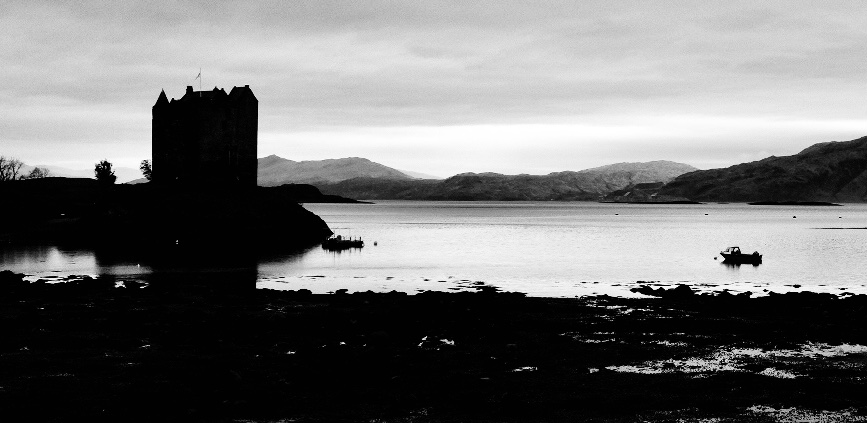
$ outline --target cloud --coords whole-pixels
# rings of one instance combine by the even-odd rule
[[[266,155],[279,149],[292,158],[325,150],[337,155],[352,137],[370,142],[369,132],[383,131],[378,139],[391,139],[387,128],[427,128],[421,139],[435,139],[444,130],[461,145],[478,142],[478,133],[467,128],[496,127],[492,133],[525,133],[517,127],[587,128],[603,121],[636,128],[647,118],[678,125],[671,117],[712,116],[735,123],[749,119],[830,122],[858,120],[867,113],[861,96],[863,80],[860,61],[867,51],[867,7],[858,2],[827,4],[812,2],[733,2],[487,1],[319,1],[131,2],[10,2],[0,13],[0,81],[0,125],[4,151],[12,151],[30,161],[42,161],[65,144],[101,145],[105,154],[132,159],[150,154],[149,111],[161,88],[171,97],[180,97],[202,67],[204,89],[250,84],[260,101],[260,135],[268,141],[259,150]],[[504,149],[525,152],[501,160],[533,159],[524,166],[538,169],[559,167],[557,136],[510,137]],[[678,140],[703,139],[708,155],[723,154],[712,147],[726,141],[718,126],[686,125],[695,133]],[[276,140],[300,135],[331,145],[324,150],[292,150],[291,143],[284,148]],[[402,155],[423,154],[431,148],[422,141],[395,141]],[[821,124],[814,140],[797,140],[801,143],[819,142],[842,133]],[[742,139],[757,127],[746,125],[732,129]],[[652,144],[632,145],[651,156]],[[546,154],[524,154],[533,147]],[[694,156],[708,164],[716,159]],[[781,144],[778,136],[766,142]]]
[[[696,115],[660,116],[635,116],[622,120],[595,119],[590,122],[569,124],[537,124],[387,127],[349,127],[289,133],[268,133],[260,136],[260,148],[284,157],[292,157],[297,160],[310,160],[339,157],[362,156],[391,166],[444,176],[470,171],[491,171],[508,174],[528,173],[541,174],[565,170],[579,170],[610,163],[661,160],[672,160],[691,164],[700,168],[724,167],[744,161],[758,160],[772,154],[778,156],[795,154],[824,134],[832,140],[848,141],[866,122],[857,120],[812,121],[754,118],[726,118]]]

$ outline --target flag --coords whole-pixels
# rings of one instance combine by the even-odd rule
[[[200,79],[201,75],[201,70],[196,77],[195,79]]]

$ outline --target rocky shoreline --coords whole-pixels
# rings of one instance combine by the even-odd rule
[[[605,421],[782,421],[820,416],[827,421],[863,421],[867,415],[867,329],[861,324],[867,314],[867,296],[836,297],[829,294],[794,293],[755,298],[731,295],[695,295],[688,287],[650,292],[660,298],[628,299],[601,296],[572,299],[531,298],[484,289],[477,293],[369,293],[316,295],[303,291],[275,291],[233,286],[233,275],[209,275],[207,280],[191,280],[183,275],[155,275],[146,284],[120,283],[110,278],[84,279],[59,284],[29,283],[9,271],[0,273],[0,408],[4,415],[34,421],[378,421],[382,422]]]

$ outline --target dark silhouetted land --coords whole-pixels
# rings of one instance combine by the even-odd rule
[[[664,298],[646,299],[585,298],[577,299],[531,298],[484,289],[478,293],[358,294],[313,295],[308,292],[256,290],[247,284],[233,285],[234,275],[158,275],[146,286],[131,282],[117,289],[114,279],[87,279],[59,284],[23,283],[18,275],[0,272],[0,408],[10,421],[254,421],[343,422],[660,421],[776,421],[774,410],[790,409],[808,416],[864,418],[867,394],[865,356],[867,298],[809,294],[789,294],[758,298],[731,295],[697,296],[687,288],[652,292]]]
[[[195,248],[212,248],[248,251],[260,248],[301,248],[319,243],[330,235],[331,231],[322,219],[300,206],[296,197],[304,189],[280,188],[258,188],[244,189],[221,186],[210,186],[174,188],[156,187],[152,183],[129,185],[103,185],[92,179],[44,178],[0,184],[0,196],[7,206],[0,208],[0,218],[5,224],[0,229],[1,237],[16,243],[61,243],[69,245],[87,245],[118,248],[139,248],[154,250],[180,245]]]

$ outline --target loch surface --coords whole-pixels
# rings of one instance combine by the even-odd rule
[[[464,291],[486,286],[538,296],[565,297],[599,294],[630,296],[629,289],[642,284],[667,285],[686,283],[702,291],[728,290],[755,293],[797,291],[867,294],[867,242],[867,204],[847,204],[841,207],[799,206],[754,206],[743,204],[643,205],[572,202],[440,202],[384,201],[373,204],[305,204],[306,208],[321,216],[338,235],[363,238],[367,246],[335,253],[316,247],[305,251],[256,257],[252,260],[198,266],[189,262],[160,267],[134,258],[106,259],[98,252],[52,246],[4,249],[0,255],[0,268],[28,274],[30,279],[61,279],[66,276],[111,274],[121,279],[133,279],[154,272],[215,272],[249,270],[258,288],[283,289],[309,289],[315,292],[350,291]],[[765,256],[761,266],[722,264],[719,251],[735,244],[748,253],[757,250]]]

